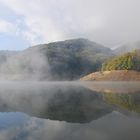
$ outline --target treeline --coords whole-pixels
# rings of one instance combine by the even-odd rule
[[[125,55],[118,56],[114,58],[107,60],[104,64],[103,62],[102,69],[103,71],[107,71],[110,70],[108,71],[115,70],[133,70],[140,71],[140,50],[135,50],[135,51],[124,54]]]

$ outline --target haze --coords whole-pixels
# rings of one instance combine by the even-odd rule
[[[114,48],[119,45],[129,42],[139,41],[140,31],[139,24],[140,26],[140,17],[139,19],[140,7],[139,9],[140,1],[138,0],[75,0],[59,0],[59,2],[56,0],[29,0],[0,0],[0,10],[1,8],[0,17],[0,50],[22,50],[32,45],[46,43],[54,41],[63,40],[73,38],[78,38],[80,37],[87,38],[93,41],[98,42],[108,47]]]

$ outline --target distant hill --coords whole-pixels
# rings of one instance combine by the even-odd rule
[[[136,42],[134,43],[128,43],[119,47],[114,50],[113,50],[115,54],[118,54],[116,55],[122,54],[133,51],[133,50],[140,49],[140,42]]]
[[[27,79],[48,80],[74,80],[79,78],[85,75],[98,70],[100,69],[103,62],[107,59],[113,55],[111,50],[101,45],[86,39],[72,39],[74,40],[69,40],[56,42],[34,46],[27,49],[9,57],[6,61],[5,63],[0,66],[0,78],[5,79]]]

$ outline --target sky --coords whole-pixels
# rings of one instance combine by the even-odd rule
[[[30,46],[40,44],[69,39],[78,38],[86,38],[92,41],[97,42],[111,48],[130,42],[140,41],[140,7],[140,0],[0,0],[0,50],[22,50]]]

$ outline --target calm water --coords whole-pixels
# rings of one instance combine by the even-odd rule
[[[87,82],[83,83],[69,82],[49,82],[51,83],[43,82],[0,82],[0,140],[140,140],[140,83],[136,82],[115,82],[111,83],[107,82]]]

